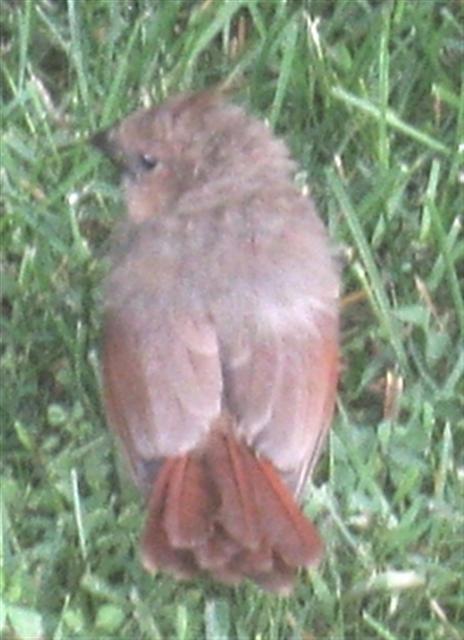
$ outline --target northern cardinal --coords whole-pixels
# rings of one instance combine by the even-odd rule
[[[225,100],[217,90],[177,96],[156,107],[138,110],[110,129],[96,135],[93,142],[120,166],[128,216],[116,232],[105,296],[103,355],[104,397],[108,422],[118,435],[136,483],[146,497],[148,513],[141,539],[141,558],[147,571],[163,570],[183,579],[205,573],[224,583],[235,584],[247,577],[269,591],[289,593],[298,567],[316,565],[324,548],[316,528],[300,511],[303,490],[318,458],[332,418],[338,374],[338,299],[339,277],[326,232],[310,200],[302,195],[291,180],[295,167],[284,144],[264,124]]]

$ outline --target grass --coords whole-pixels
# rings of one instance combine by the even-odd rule
[[[373,0],[204,1],[2,0],[0,35],[2,54],[2,350],[1,361],[3,421],[1,480],[3,546],[0,627],[6,640],[59,639],[319,639],[452,640],[464,637],[464,243],[462,230],[464,207],[464,5],[457,0],[377,2]],[[121,472],[101,410],[98,365],[101,283],[107,239],[121,205],[112,169],[85,143],[88,135],[148,100],[157,101],[178,90],[203,87],[225,79],[239,87],[237,99],[268,121],[288,142],[302,169],[297,179],[308,182],[344,263],[343,347],[344,366],[334,427],[307,506],[326,538],[327,554],[320,571],[302,575],[292,598],[280,599],[261,593],[251,585],[230,589],[207,582],[177,583],[165,576],[149,577],[138,563],[136,545],[142,519],[141,503]]]

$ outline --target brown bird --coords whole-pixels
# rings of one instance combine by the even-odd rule
[[[275,138],[264,124],[213,91],[178,96],[157,107],[137,111],[109,130],[96,135],[94,143],[120,165],[128,216],[116,233],[105,297],[103,360],[104,395],[108,421],[119,437],[136,483],[147,498],[148,513],[141,541],[142,562],[148,571],[164,570],[184,579],[203,573],[233,585],[248,577],[269,591],[289,593],[298,567],[316,565],[324,548],[315,526],[299,510],[304,488],[318,458],[332,418],[338,374],[338,299],[339,277],[324,228],[310,200],[301,194],[292,181],[295,166],[283,142]]]

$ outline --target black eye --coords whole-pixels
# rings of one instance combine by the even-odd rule
[[[143,169],[147,171],[151,170],[157,166],[158,160],[152,156],[148,154],[142,154],[139,158],[140,165]]]

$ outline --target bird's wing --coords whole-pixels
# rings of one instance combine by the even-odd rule
[[[281,473],[294,495],[300,496],[305,480],[312,471],[329,427],[334,407],[338,370],[337,327],[335,317],[321,317],[310,332],[297,331],[289,334],[270,333],[266,339],[239,339],[230,347],[226,364],[224,368],[225,395],[230,413],[237,418],[237,427],[242,438],[260,454],[270,460]]]
[[[252,331],[221,348],[214,325],[204,318],[200,321],[186,316],[154,322],[150,314],[111,310],[105,320],[103,363],[105,401],[110,423],[124,442],[136,481],[143,490],[148,492],[157,460],[186,453],[200,444],[223,409],[228,412],[239,437],[275,465],[294,495],[299,496],[308,475],[316,462],[332,416],[338,372],[338,356],[336,322],[331,316],[321,321],[309,332],[280,333],[275,331],[258,338]]]
[[[221,409],[222,377],[217,339],[214,328],[207,320],[197,321],[190,317],[163,318],[162,324],[146,310],[138,314],[133,309],[123,310],[119,308],[107,311],[104,325],[103,370],[105,401],[109,421],[124,443],[135,479],[143,490],[149,490],[156,461],[164,457],[180,455],[198,445]]]

